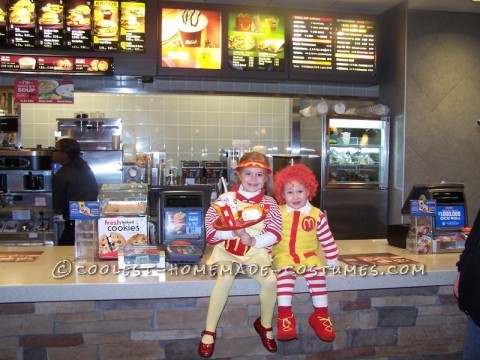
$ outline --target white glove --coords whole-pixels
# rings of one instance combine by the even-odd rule
[[[329,259],[331,260],[327,260],[327,269],[332,270],[333,270],[339,266],[338,261],[338,259]]]

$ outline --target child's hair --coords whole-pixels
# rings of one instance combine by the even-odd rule
[[[305,165],[301,163],[297,163],[295,164],[284,168],[275,173],[274,180],[274,190],[275,198],[279,204],[285,204],[286,202],[283,192],[286,185],[296,181],[301,184],[305,187],[309,194],[308,200],[311,201],[317,192],[318,186],[318,182],[313,172]]]
[[[243,155],[240,159],[238,165],[241,165],[236,168],[236,173],[242,171],[241,164],[248,161],[257,161],[265,164],[267,170],[267,180],[265,186],[266,194],[271,196],[273,193],[273,178],[272,173],[268,166],[268,158],[263,154],[259,152],[253,151],[252,152],[248,152]],[[238,176],[236,176],[236,184],[240,184],[241,182]]]

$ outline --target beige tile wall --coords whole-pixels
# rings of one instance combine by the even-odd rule
[[[21,104],[22,147],[30,148],[40,145],[44,147],[54,146],[56,125],[56,119],[73,117],[75,112],[81,111],[89,113],[95,111],[104,112],[106,117],[121,117],[123,126],[122,137],[123,144],[135,144],[136,152],[151,151],[165,151],[168,158],[177,162],[181,160],[217,160],[219,156],[219,149],[231,147],[233,139],[249,139],[252,145],[265,145],[272,149],[277,148],[279,153],[283,153],[290,144],[290,121],[292,102],[291,98],[235,96],[159,94],[121,94],[76,92],[74,104]]]

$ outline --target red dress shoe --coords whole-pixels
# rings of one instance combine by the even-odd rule
[[[204,330],[201,335],[211,335],[215,341],[211,344],[206,344],[202,342],[202,339],[200,342],[198,348],[198,352],[199,356],[207,358],[212,356],[214,350],[215,344],[216,333],[210,331]]]
[[[270,327],[271,328],[265,328],[261,323],[261,318],[258,318],[254,323],[254,327],[261,339],[263,345],[267,351],[274,353],[277,351],[277,345],[274,339],[270,339],[266,336],[267,332],[272,331],[274,330]]]

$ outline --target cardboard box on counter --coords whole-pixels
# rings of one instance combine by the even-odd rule
[[[118,251],[121,246],[143,246],[148,245],[148,222],[146,216],[130,216],[126,217],[118,216],[114,216],[110,217],[101,217],[98,221],[99,259],[118,259]]]

